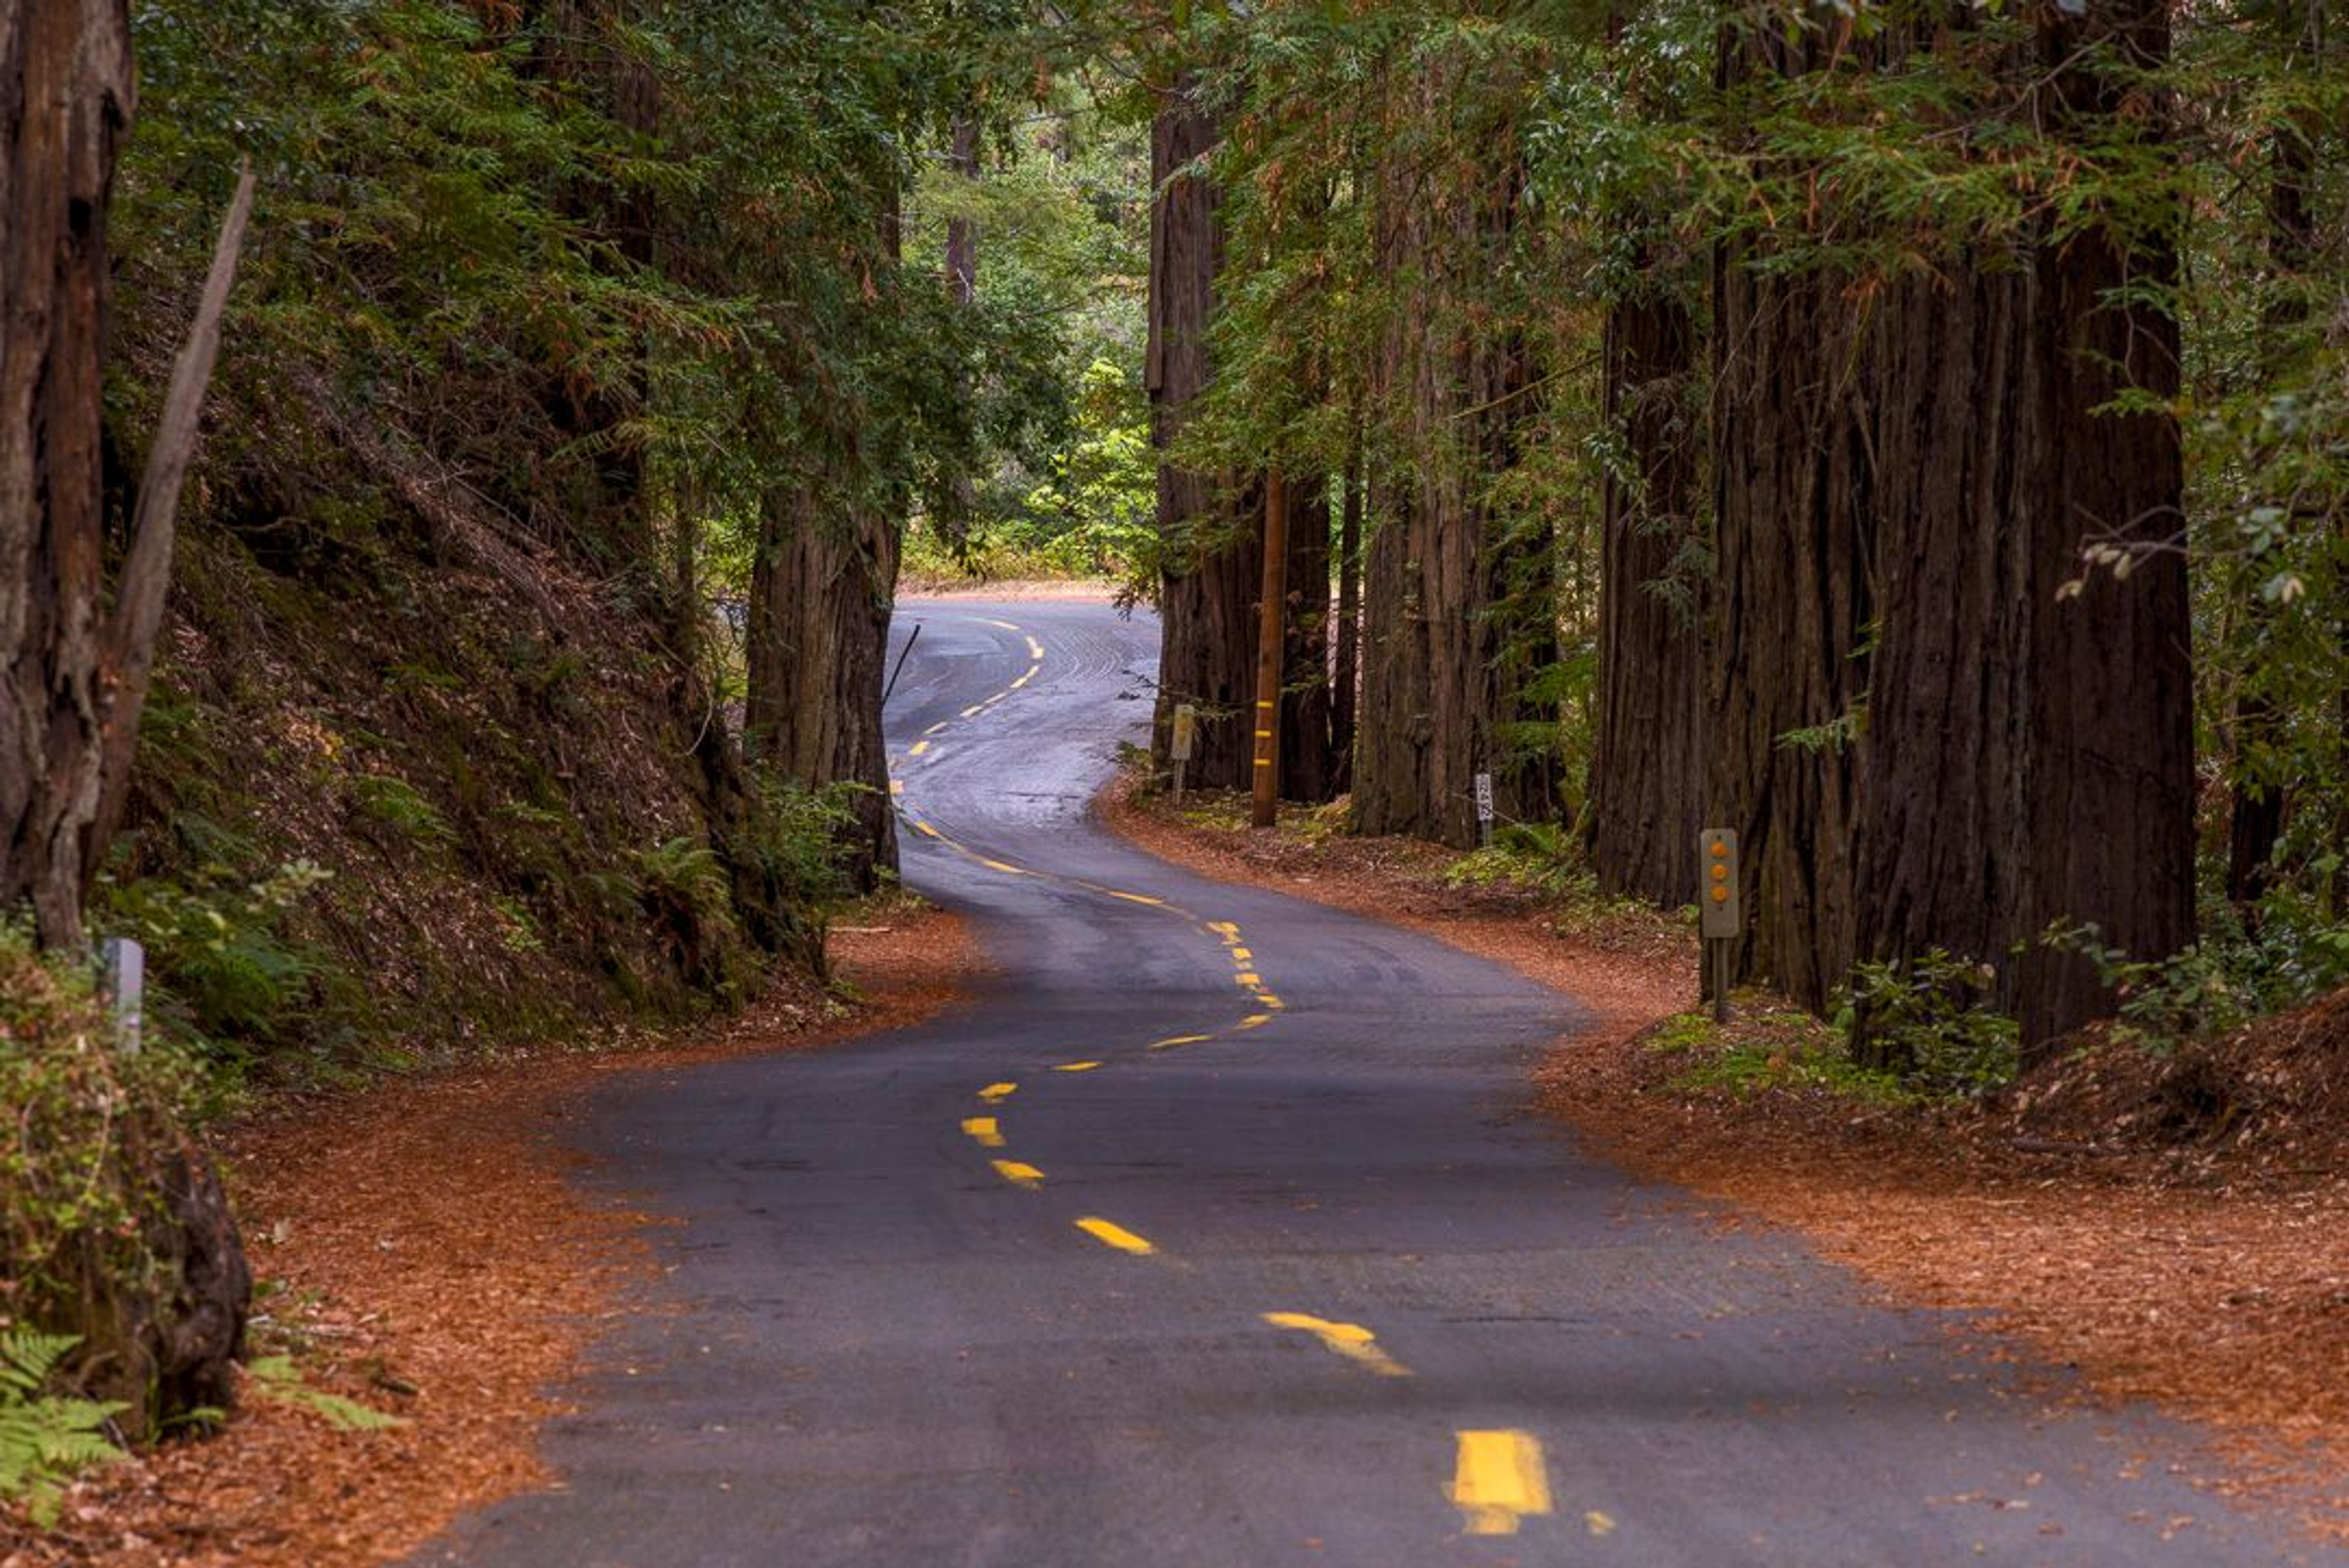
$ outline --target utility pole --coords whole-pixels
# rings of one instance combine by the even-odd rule
[[[1276,823],[1278,786],[1278,718],[1283,671],[1286,577],[1287,503],[1285,488],[1278,467],[1268,469],[1265,478],[1262,586],[1255,714],[1252,826],[1269,828]]]

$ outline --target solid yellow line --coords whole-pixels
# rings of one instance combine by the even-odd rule
[[[1017,1091],[1017,1082],[999,1081],[984,1088],[978,1091],[978,1097],[989,1103],[998,1103]]]
[[[1086,1216],[1074,1222],[1076,1227],[1109,1246],[1137,1255],[1154,1253],[1155,1249],[1152,1243],[1136,1234],[1105,1219]]]
[[[1081,1072],[1096,1069],[1103,1065],[1100,1060],[1081,1060],[1055,1065],[1052,1070],[1070,1073]]]
[[[1004,1145],[1005,1140],[999,1131],[997,1119],[990,1117],[966,1118],[961,1124],[962,1131],[985,1147],[999,1148]]]
[[[1208,1041],[1213,1037],[1203,1034],[1193,1034],[1168,1037],[1153,1043],[1148,1048],[1154,1050]]]
[[[1300,1330],[1316,1336],[1328,1349],[1381,1376],[1409,1377],[1412,1372],[1376,1346],[1374,1335],[1361,1326],[1328,1320],[1299,1312],[1274,1312],[1262,1314],[1263,1320],[1273,1326]]]
[[[991,1162],[998,1174],[1012,1184],[1025,1188],[1031,1188],[1040,1184],[1044,1179],[1044,1173],[1036,1167],[1023,1162],[999,1159]]]
[[[920,757],[930,749],[931,744],[927,739],[916,741],[908,750],[908,757]]]
[[[1448,1495],[1464,1514],[1465,1534],[1483,1535],[1516,1533],[1522,1516],[1550,1514],[1552,1506],[1540,1443],[1523,1430],[1459,1430],[1455,1475]]]

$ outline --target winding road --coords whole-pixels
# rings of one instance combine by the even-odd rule
[[[1962,1354],[1934,1315],[1882,1309],[1784,1235],[1724,1231],[1681,1195],[1635,1185],[1527,1111],[1527,1068],[1578,1017],[1568,1001],[1416,934],[1173,869],[1102,831],[1087,806],[1149,714],[1155,626],[1093,604],[943,601],[901,605],[897,637],[922,629],[889,715],[910,885],[971,917],[1001,975],[982,997],[925,1026],[829,1050],[636,1077],[605,1095],[581,1139],[598,1186],[660,1216],[666,1281],[606,1342],[545,1450],[564,1485],[471,1516],[412,1561],[489,1568],[1229,1568],[1571,1564],[1702,1568],[2280,1563],[2313,1560],[2280,1531],[2241,1520],[2171,1472],[2193,1456],[2189,1436],[2147,1415],[2060,1414],[1992,1365]]]

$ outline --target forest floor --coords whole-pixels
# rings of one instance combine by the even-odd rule
[[[642,1214],[591,1202],[569,1179],[562,1133],[616,1076],[656,1072],[734,1056],[809,1050],[929,1018],[965,995],[984,965],[958,918],[905,899],[854,914],[833,933],[836,993],[804,979],[783,981],[745,1014],[678,1034],[642,1035],[403,1078],[338,1095],[276,1099],[221,1134],[218,1144],[260,1282],[252,1336],[256,1356],[291,1355],[306,1391],[346,1398],[398,1418],[394,1428],[352,1430],[302,1398],[269,1398],[253,1382],[218,1437],[165,1447],[91,1473],[68,1492],[57,1530],[36,1534],[20,1516],[0,1513],[0,1568],[308,1568],[383,1562],[414,1549],[460,1512],[553,1480],[536,1456],[536,1431],[560,1408],[554,1390],[590,1356],[600,1326],[624,1310],[623,1292],[654,1267]]]
[[[2051,1398],[2150,1402],[2209,1433],[2209,1462],[2191,1467],[2205,1488],[2231,1505],[2286,1511],[2318,1539],[2349,1546],[2349,992],[2230,1037],[2161,1054],[2114,1041],[2091,1042],[2058,1069],[1984,1101],[1894,1101],[1852,1094],[1818,1070],[1823,1030],[1760,994],[1738,997],[1740,1016],[1726,1031],[1694,1023],[1696,946],[1686,925],[1649,910],[1505,885],[1455,885],[1452,851],[1331,831],[1335,814],[1289,810],[1278,830],[1251,832],[1232,799],[1201,795],[1179,810],[1126,777],[1102,804],[1109,824],[1155,854],[1202,872],[1402,924],[1501,963],[1578,999],[1593,1012],[1590,1025],[1560,1040],[1535,1077],[1537,1104],[1638,1175],[1718,1201],[1723,1226],[1762,1222],[1794,1230],[1891,1303],[1963,1313],[1951,1329],[1986,1359],[2077,1375],[2048,1380]]]

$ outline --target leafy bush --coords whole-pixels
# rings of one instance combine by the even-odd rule
[[[2019,1035],[2017,1022],[1990,1006],[1998,975],[1992,965],[1963,961],[1937,947],[1914,959],[1856,965],[1849,986],[1838,998],[1837,1020],[1845,1031],[1855,1065],[1890,1075],[1913,1092],[1934,1096],[1979,1094],[2010,1082],[2017,1072]]]
[[[2118,1029],[2123,1037],[2158,1049],[2170,1049],[2189,1039],[2223,1034],[2260,1017],[2284,1010],[2349,982],[2349,924],[2327,919],[2319,909],[2286,903],[2287,893],[2266,900],[2259,928],[2251,930],[2230,906],[2220,903],[2203,909],[2200,942],[2164,960],[2140,960],[2103,944],[2097,928],[2085,924],[2055,925],[2044,939],[2053,946],[2086,956],[2118,997]]]
[[[222,1065],[240,1066],[278,1042],[295,1015],[308,1005],[324,970],[320,959],[291,933],[292,918],[307,895],[328,879],[328,873],[311,862],[296,860],[258,878],[244,879],[218,865],[202,868],[189,882],[155,876],[108,886],[104,915],[108,926],[145,944],[156,994],[148,1010],[173,1025],[181,1036]]]
[[[78,1470],[122,1457],[105,1436],[108,1422],[126,1408],[120,1404],[59,1396],[48,1391],[57,1369],[78,1342],[74,1336],[45,1335],[21,1329],[0,1330],[0,1500],[26,1501],[35,1525],[46,1528],[55,1523],[62,1483]]]

